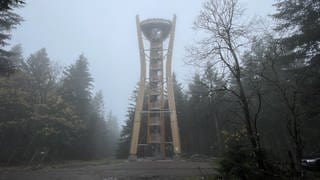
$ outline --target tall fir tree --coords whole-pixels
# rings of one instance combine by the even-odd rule
[[[72,158],[90,159],[94,156],[93,151],[88,145],[91,143],[92,134],[95,120],[90,121],[92,118],[91,98],[92,96],[92,84],[93,80],[89,71],[88,62],[87,58],[83,55],[80,55],[76,62],[68,67],[64,72],[64,77],[61,89],[59,91],[65,102],[74,108],[76,114],[84,124],[85,127],[82,132],[79,133],[79,136],[72,147],[69,152],[69,157]]]
[[[74,106],[76,111],[80,118],[84,119],[85,121],[88,117],[89,112],[90,100],[92,96],[92,84],[93,80],[89,71],[88,62],[87,58],[82,54],[79,57],[74,64],[70,65],[64,72],[64,76],[63,83],[61,91],[61,93],[63,97],[66,101],[67,102]]]
[[[15,28],[19,25],[22,20],[22,17],[17,14],[13,12],[13,9],[21,7],[22,4],[24,4],[24,1],[20,0],[2,0],[4,1],[0,1],[0,75],[2,76],[6,76],[13,73],[14,72],[16,68],[14,64],[14,62],[12,62],[10,58],[14,53],[15,52],[8,51],[3,48],[7,45],[8,45],[8,39],[9,41],[11,36],[10,34],[11,30]]]

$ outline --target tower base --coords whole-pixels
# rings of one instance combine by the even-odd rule
[[[175,154],[174,156],[173,154],[173,160],[181,160],[181,156],[179,154]]]
[[[130,155],[128,158],[129,161],[132,162],[137,161],[137,156],[135,155]]]

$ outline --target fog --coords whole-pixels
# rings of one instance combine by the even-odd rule
[[[94,83],[95,91],[102,90],[107,111],[111,110],[121,123],[125,120],[125,116],[129,102],[128,100],[134,90],[139,78],[139,59],[135,20],[135,16],[139,13],[141,21],[148,18],[164,18],[171,19],[173,14],[177,14],[177,20],[175,41],[173,57],[173,70],[177,75],[178,80],[185,85],[190,81],[192,75],[197,69],[191,66],[185,65],[185,47],[192,43],[196,34],[192,29],[193,22],[199,13],[203,1],[167,0],[138,0],[134,1],[130,0],[122,1],[111,0],[107,1],[101,0],[86,0],[88,1],[70,0],[66,1],[60,0],[53,1],[49,0],[30,0],[24,7],[16,10],[24,19],[20,26],[12,32],[12,36],[11,45],[20,44],[22,45],[24,57],[28,57],[32,53],[44,47],[47,51],[50,59],[56,61],[63,66],[73,63],[82,52],[88,58],[90,65],[90,71],[94,79]],[[265,17],[273,12],[272,1],[241,0],[240,2],[246,9],[246,13],[249,18],[260,17]]]

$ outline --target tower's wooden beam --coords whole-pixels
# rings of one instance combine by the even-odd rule
[[[144,93],[145,89],[146,73],[146,62],[145,57],[144,46],[142,36],[142,32],[141,30],[139,17],[137,14],[136,19],[137,32],[139,48],[140,56],[140,66],[141,64],[140,73],[140,77],[139,88],[136,103],[135,110],[135,114],[133,123],[132,140],[131,138],[130,155],[132,156],[136,156],[137,152],[138,141],[140,128],[141,122],[141,114],[143,106]]]
[[[175,102],[174,97],[173,85],[171,72],[172,56],[174,41],[175,30],[176,20],[176,15],[173,16],[171,31],[168,48],[167,60],[166,61],[166,74],[167,82],[168,98],[168,102],[170,113],[171,127],[172,133],[173,145],[174,153],[177,155],[181,154],[181,149],[179,131],[177,119]]]

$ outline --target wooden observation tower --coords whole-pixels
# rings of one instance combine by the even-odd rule
[[[171,68],[173,47],[175,30],[176,16],[174,15],[172,21],[163,19],[148,19],[140,22],[138,14],[136,20],[140,57],[140,64],[141,66],[139,88],[136,103],[130,151],[130,159],[137,159],[137,149],[141,146],[147,147],[151,152],[151,156],[158,158],[165,158],[166,154],[167,144],[171,145],[173,154],[177,156],[181,153],[181,148],[174,97]],[[144,144],[139,144],[140,134],[141,124],[146,124],[146,136]],[[170,123],[171,133],[170,141],[166,141],[166,126],[165,119],[169,119]],[[145,50],[144,46],[144,38],[149,47]],[[145,116],[146,123],[141,123],[143,115]],[[169,39],[166,48],[163,47],[167,39]],[[144,109],[144,104],[148,104],[146,106]]]

